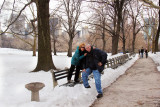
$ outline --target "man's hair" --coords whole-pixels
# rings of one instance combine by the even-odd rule
[[[85,48],[90,46],[92,45],[88,44],[85,46]]]

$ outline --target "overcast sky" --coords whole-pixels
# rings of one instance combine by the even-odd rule
[[[85,11],[80,17],[81,20],[84,20],[91,16],[91,11],[90,13],[86,2],[84,3],[83,4],[83,11]],[[2,10],[0,14],[0,20],[3,25],[4,22],[4,20],[8,19],[11,13],[11,10],[3,10]],[[60,1],[58,0],[50,0],[50,10],[51,8],[50,12],[52,12],[52,9],[54,9],[58,6],[56,1]],[[12,7],[12,5],[14,0],[7,0],[5,1],[10,1],[11,3],[6,5],[6,3],[3,8],[4,9],[9,9],[10,8],[11,9]],[[17,5],[17,2],[16,3],[16,6],[14,6],[20,9],[25,5],[23,4],[18,3]],[[26,8],[25,11],[28,15],[29,16],[31,12],[30,13],[29,8]],[[1,6],[4,0],[0,0],[0,6]],[[25,0],[15,0],[18,1],[23,2],[27,1]],[[156,5],[157,3],[155,2],[159,2],[155,0],[153,1]],[[3,26],[2,24],[1,27],[3,30]],[[30,18],[31,19],[33,19],[31,15]],[[36,12],[35,13],[36,15]]]
[[[11,2],[9,3],[4,5],[2,10],[0,14],[1,29],[4,30],[4,25],[2,24],[6,21],[5,20],[9,18],[11,14],[11,10],[13,6],[12,3],[13,5],[14,0],[5,0]],[[83,11],[84,9],[85,13],[83,13],[80,17],[81,20],[85,20],[86,19],[90,16],[90,12],[86,12],[89,10],[85,8],[88,8],[87,5],[86,1],[82,6],[83,6]],[[50,13],[54,11],[52,10],[55,9],[58,5],[58,4],[57,0],[50,0]],[[19,0],[20,2],[24,2],[22,3],[15,2],[17,3],[15,3],[16,5],[14,6],[20,10],[23,8],[24,4],[22,4],[27,1],[25,0]],[[26,8],[25,11],[28,17],[29,15],[30,19],[33,19],[32,15],[29,13],[31,13],[29,8]],[[1,7],[4,0],[0,0],[0,5]],[[3,10],[6,9],[8,10]],[[36,11],[35,13],[36,16]],[[36,8],[34,9],[36,10]]]

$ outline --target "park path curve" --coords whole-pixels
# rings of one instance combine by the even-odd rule
[[[132,67],[127,70],[125,74],[118,78],[117,81],[112,84],[108,87],[103,90],[103,97],[99,99],[97,99],[91,107],[160,107],[160,72],[158,72],[155,64],[152,60],[151,58],[141,58],[143,59],[138,59]]]

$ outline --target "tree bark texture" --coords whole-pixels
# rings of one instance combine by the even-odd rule
[[[70,57],[72,57],[72,46],[73,38],[70,38],[69,42],[68,43],[69,49],[68,47],[68,52],[67,56]]]
[[[53,40],[53,43],[54,55],[58,55],[56,53],[56,38],[55,40],[56,36]]]
[[[158,44],[160,31],[160,9],[159,12],[159,24],[156,35],[155,42],[155,52],[158,52]],[[159,1],[159,7],[160,5],[160,0]]]
[[[118,45],[120,33],[120,25],[122,21],[122,13],[123,7],[125,0],[120,0],[122,1],[116,0],[115,3],[115,15],[117,15],[117,23],[116,28],[115,35],[113,35],[112,40],[112,55],[114,55],[118,53]]]
[[[51,69],[56,69],[53,63],[52,58],[51,45],[50,34],[49,17],[49,0],[36,0],[37,11],[38,23],[38,59],[37,66],[34,71],[36,71],[34,72],[42,70],[46,71],[49,71]]]

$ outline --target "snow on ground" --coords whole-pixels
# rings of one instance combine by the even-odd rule
[[[160,71],[160,52],[156,52],[156,54],[149,53],[149,55],[153,60],[156,64],[157,66],[158,71]]]
[[[0,103],[0,107],[87,107],[91,105],[94,101],[96,98],[97,93],[95,88],[94,79],[89,80],[91,87],[90,89],[86,89],[81,85],[77,85],[74,87],[61,87],[57,86],[53,89],[52,77],[50,72],[46,72],[42,71],[35,73],[29,73],[36,67],[37,61],[37,57],[33,57],[31,51],[25,51],[14,49],[0,48]],[[121,66],[114,70],[110,68],[108,68],[104,70],[104,74],[102,76],[102,88],[104,88],[108,86],[115,81],[121,75],[138,59],[138,55],[136,55],[136,56],[122,66]],[[40,91],[40,102],[31,102],[31,92],[25,88],[25,84],[27,84],[31,82],[41,82],[45,84],[45,87],[41,90]],[[58,53],[58,55],[57,56],[53,56],[53,60],[56,67],[60,69],[64,69],[66,67],[70,67],[71,62],[71,58],[67,58],[66,53]],[[59,84],[65,83],[68,80],[64,79],[63,79],[58,81]],[[117,56],[122,55],[122,54],[111,56],[111,54],[108,54],[108,58],[109,58]]]

